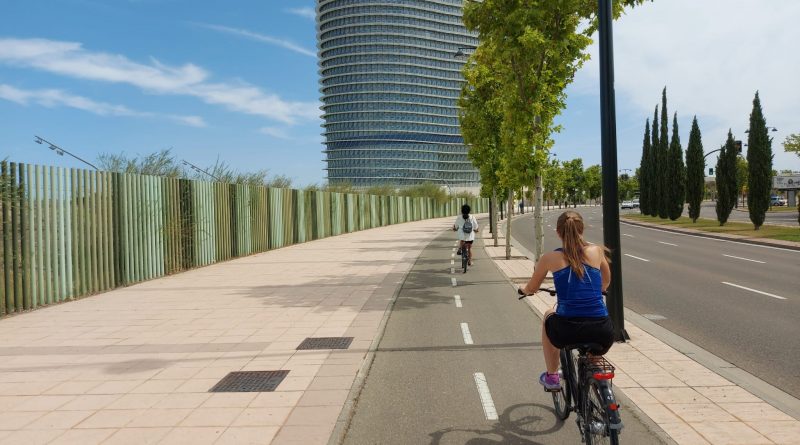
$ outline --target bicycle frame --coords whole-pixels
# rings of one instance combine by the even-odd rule
[[[581,348],[576,357],[574,351],[577,349],[561,349],[560,354],[563,376],[572,401],[572,405],[565,408],[577,413],[576,421],[582,434],[587,426],[583,423],[587,422],[587,413],[583,412],[584,408],[587,404],[585,399],[588,395],[592,380],[596,383],[605,408],[608,415],[608,429],[619,431],[623,427],[618,410],[618,405],[611,390],[611,380],[613,376],[613,368],[610,370],[592,361],[587,355],[587,351]]]

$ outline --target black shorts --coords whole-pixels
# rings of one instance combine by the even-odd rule
[[[461,241],[465,244],[472,245],[474,240],[473,241],[469,241],[463,240]]]
[[[603,355],[608,351],[614,342],[613,325],[609,317],[596,318],[582,317],[563,317],[556,314],[552,314],[545,319],[545,331],[552,344],[559,349],[569,345],[573,345],[583,343],[593,343],[603,346],[601,350],[591,352],[596,355]]]

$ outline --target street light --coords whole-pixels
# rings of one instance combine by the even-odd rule
[[[469,46],[467,47],[461,47],[457,48],[457,52],[452,56],[457,59],[463,60],[467,59],[470,53],[474,52],[477,47],[478,46]],[[469,53],[465,52],[467,51],[471,52]]]
[[[771,130],[772,132],[776,132],[779,130],[775,127],[773,127],[767,126],[766,129]],[[746,132],[744,133],[749,133],[749,129],[744,131]]]
[[[100,170],[96,166],[72,153],[38,136],[35,136],[34,142],[38,144],[42,145],[46,143],[52,151],[54,151],[56,155],[62,156],[66,153],[68,155],[88,165],[96,170]]]
[[[181,160],[183,164],[188,166],[193,170],[207,175],[219,182],[224,182],[219,178],[213,175],[207,171],[202,169],[195,165],[185,160]]]

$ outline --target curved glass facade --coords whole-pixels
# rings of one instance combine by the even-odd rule
[[[479,185],[478,173],[466,156],[467,149],[460,134],[457,112],[457,101],[463,81],[461,71],[464,61],[454,58],[460,48],[477,46],[477,38],[466,30],[462,21],[462,0],[318,0],[317,24],[326,155],[328,181],[332,184],[349,183],[358,187],[387,184],[401,186],[431,181],[443,185],[473,187]]]

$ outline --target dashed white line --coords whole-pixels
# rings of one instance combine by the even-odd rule
[[[484,374],[480,372],[476,372],[474,375],[474,379],[485,415],[487,420],[498,420],[498,415]]]
[[[670,242],[657,241],[661,244],[663,244],[677,247],[678,246],[677,244],[669,243]]]
[[[453,274],[455,273],[454,269],[452,266],[450,269],[450,273]]]
[[[646,262],[649,262],[650,260],[635,256],[628,254],[623,254],[626,256],[639,260]]]
[[[622,235],[625,236],[633,238],[635,237],[632,235],[623,233]]]
[[[469,345],[473,344],[473,340],[467,323],[463,322],[461,324],[461,328],[464,341],[465,344]]]
[[[457,286],[457,282],[455,277],[452,277],[451,280],[452,286],[455,287]]]
[[[721,255],[723,256],[736,259],[738,259],[748,261],[763,264],[767,264],[763,261],[755,260],[747,258],[735,256],[724,254]]]
[[[786,300],[786,298],[773,294],[754,289],[749,288],[739,285],[732,283],[726,282],[722,282],[722,284],[725,284],[734,287],[746,290],[760,294],[775,298],[777,299]]]
[[[450,261],[451,266],[455,264],[454,260],[452,258]]]
[[[455,295],[454,298],[456,307],[458,308],[462,308],[462,301],[460,295]]]
[[[455,253],[452,253],[451,256],[451,258],[454,258],[455,257]],[[451,261],[453,261],[452,259]]]

